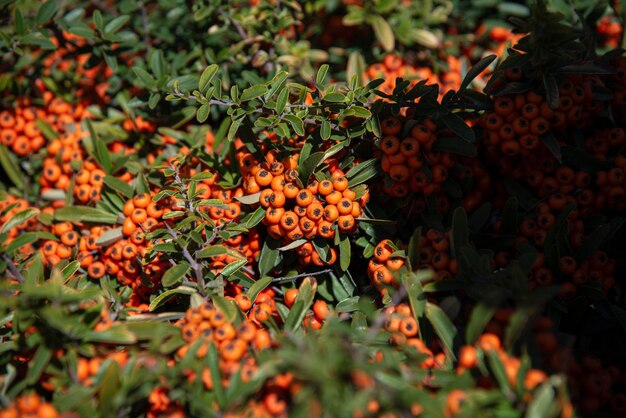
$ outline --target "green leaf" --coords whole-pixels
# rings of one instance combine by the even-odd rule
[[[130,16],[128,15],[122,15],[117,17],[112,20],[105,26],[104,30],[105,34],[113,34],[119,30],[130,18]]]
[[[169,300],[169,299],[177,294],[191,295],[197,292],[196,289],[186,286],[179,286],[179,287],[172,289],[167,290],[158,296],[150,303],[149,307],[149,311],[152,312]]]
[[[370,110],[362,106],[354,105],[349,108],[345,113],[344,111],[344,115],[348,116],[353,116],[365,119],[369,118],[372,114]]]
[[[262,96],[268,91],[268,87],[263,84],[258,84],[260,85],[255,85],[248,88],[243,91],[240,97],[240,101],[243,102],[252,100]]]
[[[507,375],[499,353],[495,350],[490,350],[486,352],[486,353],[490,368],[502,392],[507,395],[512,395],[512,393]]]
[[[559,416],[558,412],[558,404],[554,399],[553,377],[551,379],[543,383],[536,389],[536,393],[532,401],[528,407],[526,418],[550,418]]]
[[[247,229],[251,229],[260,223],[265,217],[265,210],[266,209],[261,206],[259,206],[250,216],[250,217],[246,219],[244,225]]]
[[[420,263],[420,244],[422,236],[422,227],[417,227],[414,231],[409,241],[407,252],[407,260],[411,269],[414,271],[419,267]]]
[[[28,384],[35,384],[40,378],[50,361],[52,357],[52,351],[45,345],[40,345],[29,363],[28,371],[26,375],[25,380]]]
[[[555,137],[552,133],[553,132],[549,132],[542,136],[541,139],[548,149],[557,160],[560,163],[562,163],[562,154],[560,145]]]
[[[288,102],[289,93],[289,89],[285,88],[279,94],[276,101],[276,113],[281,114],[284,110]]]
[[[267,276],[260,279],[255,282],[248,290],[247,295],[253,303],[254,303],[259,293],[268,287],[273,281],[272,277]]]
[[[125,325],[113,325],[109,328],[102,331],[93,331],[86,333],[83,337],[84,342],[96,342],[112,344],[134,344],[138,341],[134,334],[127,329]]]
[[[4,251],[7,253],[11,253],[16,250],[29,244],[41,239],[50,239],[59,241],[57,237],[49,233],[41,231],[43,232],[30,232],[24,233],[18,236],[9,243],[6,247]]]
[[[18,7],[15,10],[15,28],[17,35],[18,35],[22,36],[26,34],[26,27],[24,21],[23,15]],[[55,1],[50,1],[51,4]]]
[[[311,279],[306,277],[299,288],[299,292],[289,313],[285,321],[284,330],[290,332],[294,332],[299,328],[306,313],[313,303],[315,292],[312,285]]]
[[[489,55],[484,57],[473,66],[467,73],[463,80],[459,89],[459,93],[467,88],[473,80],[485,70],[497,57],[496,55]]]
[[[80,262],[76,260],[70,263],[66,266],[65,266],[61,272],[65,280],[69,279],[77,272],[80,267]]]
[[[242,254],[232,248],[217,244],[218,245],[212,245],[197,252],[195,256],[199,259],[208,258],[224,254],[239,258],[243,258]]]
[[[365,61],[363,57],[359,51],[355,51],[350,53],[347,64],[346,71],[346,79],[351,80],[356,76],[361,86],[363,85],[362,74],[364,74],[366,69]]]
[[[288,71],[279,71],[266,85],[271,86],[265,94],[264,97],[266,101],[271,97],[283,86],[289,75]]]
[[[248,263],[247,259],[242,259],[240,260],[234,261],[225,266],[220,272],[220,274],[228,278]]]
[[[132,186],[120,179],[114,176],[108,175],[104,177],[103,181],[107,186],[123,195],[128,198],[133,198],[133,190]]]
[[[18,166],[17,162],[13,159],[8,150],[5,146],[0,144],[0,164],[9,178],[13,183],[19,190],[23,190],[24,186],[24,182],[23,177]]]
[[[441,118],[445,125],[451,130],[458,135],[464,140],[471,143],[474,143],[476,138],[473,129],[468,126],[462,118],[455,114],[448,114]]]
[[[473,309],[469,319],[465,334],[466,344],[473,344],[481,334],[501,304],[506,298],[506,294],[502,289],[496,288],[490,288],[481,292],[481,299]]]
[[[132,69],[135,74],[146,88],[151,89],[157,88],[156,87],[156,80],[144,69],[140,67],[133,67]]]
[[[409,33],[412,40],[418,44],[432,50],[440,47],[441,43],[437,36],[432,32],[424,29],[418,28],[413,28]]]
[[[469,241],[469,231],[467,215],[463,207],[459,207],[454,211],[452,220],[451,243],[452,250],[455,257],[459,257],[461,253],[461,248],[468,245]]]
[[[182,281],[185,276],[189,271],[192,267],[186,262],[181,262],[176,265],[169,268],[163,275],[161,282],[164,287],[171,287],[176,284]]]
[[[102,406],[103,416],[114,416],[115,407],[114,398],[116,394],[120,389],[120,365],[115,361],[109,361],[107,367],[102,376],[101,383],[99,389],[99,397],[100,405]]]
[[[323,120],[320,129],[320,136],[321,136],[323,140],[327,140],[330,138],[331,134],[331,126],[329,121],[327,120]]]
[[[97,240],[96,243],[98,246],[102,246],[106,247],[124,238],[122,231],[122,227],[117,227],[104,232]]]
[[[345,102],[346,98],[347,97],[343,94],[338,92],[330,92],[325,95],[324,94],[323,100],[328,102],[337,103],[341,103]]]
[[[160,99],[161,99],[161,95],[158,93],[151,93],[149,97],[148,105],[150,109],[154,109],[157,105]]]
[[[457,137],[452,137],[448,136],[446,137],[442,137],[437,139],[433,147],[434,150],[439,151],[450,152],[459,155],[470,157],[475,157],[477,154],[477,149],[475,145]]]
[[[299,161],[298,171],[300,179],[302,180],[303,184],[308,184],[309,177],[313,173],[315,169],[325,158],[325,152],[317,152],[312,154],[307,158]]]
[[[198,89],[201,93],[205,94],[213,79],[217,73],[219,68],[217,64],[211,64],[205,68],[201,75],[199,80]]]
[[[209,103],[205,103],[199,107],[196,114],[196,118],[199,123],[201,123],[205,122],[208,118],[210,110],[210,105]]]
[[[413,316],[419,323],[420,317],[423,316],[425,308],[425,300],[421,297],[423,293],[421,282],[421,278],[425,277],[425,275],[432,275],[432,272],[428,271],[426,272],[402,274],[401,280],[407,292],[407,298],[409,302]]]
[[[375,177],[383,173],[379,165],[379,158],[373,158],[363,162],[355,166],[346,173],[346,177],[348,178],[349,182],[349,187],[353,187],[365,183]]]
[[[258,263],[258,267],[260,276],[266,276],[280,261],[280,255],[278,249],[280,241],[268,237],[265,241],[260,254]]]
[[[432,325],[437,335],[444,345],[445,350],[448,357],[453,360],[456,358],[453,349],[453,342],[457,331],[454,325],[442,309],[433,303],[427,302],[425,306],[425,314],[429,321]]]
[[[241,318],[242,314],[238,306],[234,300],[230,300],[218,295],[211,295],[211,299],[215,305],[225,316],[228,322],[237,323]]]
[[[107,174],[110,174],[112,169],[112,164],[110,155],[106,145],[99,136],[94,128],[93,123],[88,118],[85,122],[90,133],[90,142],[93,147],[92,151],[95,158],[102,168]]]
[[[162,51],[157,49],[153,49],[150,58],[150,68],[157,79],[161,79],[165,75],[166,67],[165,59]]]
[[[215,397],[220,408],[223,411],[226,407],[226,398],[223,386],[222,385],[222,380],[219,362],[218,352],[215,344],[211,342],[208,349],[207,359],[210,371],[212,381],[214,386],[212,391],[215,393]]]
[[[304,136],[305,135],[304,124],[303,120],[295,115],[288,114],[283,117],[290,123],[295,133],[300,136]]]
[[[308,241],[308,240],[303,238],[292,242],[278,248],[279,251],[288,251],[299,247]]]
[[[348,298],[341,300],[336,306],[337,311],[344,312],[352,312],[359,311],[360,307],[359,301],[361,296],[353,296]]]
[[[247,205],[251,205],[259,203],[260,197],[260,192],[258,192],[253,194],[236,197],[234,198],[238,201],[243,204]]]
[[[101,209],[84,206],[72,206],[70,207],[65,207],[57,209],[54,214],[54,219],[59,221],[80,222],[85,222],[109,224],[116,224],[118,219],[117,215],[108,212]]]
[[[36,24],[41,24],[47,21],[52,18],[57,11],[59,3],[55,0],[49,0],[40,7],[37,13],[36,20]]]
[[[50,141],[55,140],[53,139],[59,138],[60,135],[56,132],[54,130],[45,120],[41,119],[37,119],[36,121],[36,125],[44,136],[44,137]]]
[[[387,21],[381,16],[373,16],[371,19],[371,23],[375,34],[378,40],[381,44],[385,51],[389,52],[393,50],[395,45],[395,39],[393,31],[391,27]]]
[[[350,265],[351,259],[351,243],[348,235],[342,235],[339,246],[339,253],[340,267],[341,271],[346,271]]]
[[[36,216],[40,213],[40,210],[36,208],[28,208],[21,211],[10,217],[8,221],[0,228],[0,233],[6,233],[15,227],[20,225],[24,223],[30,219]]]
[[[231,142],[235,139],[236,136],[240,126],[245,118],[241,117],[233,120],[228,130],[227,137],[228,141]]]
[[[546,91],[546,99],[549,105],[553,109],[557,109],[559,104],[559,90],[558,83],[554,75],[545,73],[543,77],[543,81],[544,87]]]
[[[325,84],[325,80],[329,69],[329,65],[327,64],[322,64],[318,70],[316,77],[316,83],[318,86],[322,86]]]

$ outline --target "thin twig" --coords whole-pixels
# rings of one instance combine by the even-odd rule
[[[12,277],[20,283],[24,283],[25,279],[21,273],[17,268],[13,262],[14,261],[5,254],[3,254],[3,259],[6,263],[10,273]]]
[[[228,21],[233,25],[240,36],[245,42],[249,39],[249,35],[247,33],[239,23],[228,14],[221,8],[218,8],[218,12]]]
[[[312,276],[316,276],[326,274],[332,272],[332,269],[326,269],[317,272],[309,273],[302,273],[294,276],[273,278],[272,282],[294,281],[301,278]]]

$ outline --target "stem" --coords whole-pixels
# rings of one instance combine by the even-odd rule
[[[200,294],[204,297],[206,296],[205,289],[206,284],[202,272],[202,265],[196,261],[187,248],[183,246],[182,253],[184,257],[190,265],[194,272],[195,277],[198,285],[198,290]],[[165,223],[166,228],[170,234],[175,239],[179,237],[178,233],[171,228],[169,224]]]
[[[12,259],[10,258],[5,254],[2,255],[2,256],[7,265],[7,267],[12,277],[20,283],[23,283],[25,280],[24,276],[21,273],[17,268]]]
[[[332,269],[326,269],[317,272],[309,273],[302,273],[294,276],[273,278],[272,282],[294,281],[301,278],[312,276],[316,276],[326,274],[332,272]]]

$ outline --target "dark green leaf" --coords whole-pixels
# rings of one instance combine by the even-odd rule
[[[260,276],[266,276],[280,261],[280,254],[278,250],[279,244],[280,242],[269,237],[265,241],[260,254],[258,263],[258,267]]]
[[[237,271],[243,267],[248,263],[247,259],[243,259],[235,261],[234,261],[225,266],[219,273],[227,278],[231,276]]]
[[[339,252],[340,268],[342,271],[346,271],[350,265],[351,259],[351,243],[348,235],[342,235],[339,246]]]
[[[49,0],[40,7],[37,13],[36,19],[36,23],[39,24],[46,22],[52,18],[58,9],[58,2],[54,0]]]
[[[149,311],[152,312],[158,308],[172,297],[178,294],[191,295],[197,292],[196,289],[190,287],[184,286],[180,286],[174,289],[170,289],[162,293],[153,300],[152,301],[149,306]]]
[[[325,120],[323,120],[321,126],[320,131],[320,135],[324,141],[330,138],[331,134],[331,126],[329,121]]]
[[[113,325],[109,328],[102,331],[92,331],[85,334],[83,338],[84,342],[97,342],[113,344],[133,344],[137,342],[136,336],[123,325]]]
[[[119,30],[130,19],[130,15],[122,15],[117,17],[112,20],[105,26],[104,31],[107,34],[113,34]]]
[[[101,209],[84,206],[74,206],[72,207],[65,207],[57,209],[54,214],[54,218],[59,221],[80,222],[87,222],[109,224],[116,224],[118,217],[117,215],[107,212]]]
[[[60,135],[56,132],[54,130],[45,120],[41,119],[37,119],[36,121],[36,125],[44,136],[44,137],[50,141],[55,140],[53,139],[59,138]]]
[[[265,289],[271,284],[273,279],[270,277],[263,277],[255,282],[248,290],[247,295],[253,303],[255,301],[259,293]]]
[[[144,69],[140,67],[133,67],[132,69],[135,74],[146,88],[151,89],[157,88],[156,87],[156,80]]]
[[[40,213],[40,210],[36,208],[27,208],[13,215],[4,223],[0,229],[0,233],[5,233],[9,231],[15,227],[20,225],[26,222],[30,219],[36,216]]]
[[[209,103],[205,103],[199,107],[196,114],[196,118],[199,123],[201,123],[205,122],[208,118],[210,110],[210,105]]]
[[[249,229],[253,228],[257,225],[264,219],[265,215],[265,210],[266,209],[261,206],[259,206],[251,215],[250,217],[246,219],[244,226]]]
[[[540,137],[548,149],[557,160],[560,163],[562,163],[562,155],[560,146],[554,135],[550,132]]]
[[[289,312],[284,327],[285,331],[292,332],[298,329],[306,313],[312,304],[314,299],[315,291],[312,286],[311,279],[307,277],[303,280],[293,306]]]
[[[473,129],[469,127],[461,117],[455,114],[448,114],[441,118],[445,125],[451,130],[464,140],[471,143],[475,143],[475,135]]]
[[[219,68],[217,64],[211,64],[205,68],[201,75],[199,80],[198,89],[201,93],[205,94],[207,89],[214,77],[217,73]]]
[[[17,162],[13,159],[8,150],[5,146],[0,144],[0,164],[9,178],[18,189],[22,190],[24,187],[24,182],[23,177],[18,166]]]
[[[453,255],[457,257],[461,254],[460,251],[462,247],[468,245],[469,241],[469,231],[467,215],[463,207],[459,207],[454,211],[452,220],[451,243],[452,251]]]
[[[475,78],[483,72],[497,57],[496,55],[489,55],[484,57],[479,61],[468,71],[461,84],[459,88],[459,92],[465,90]]]
[[[452,137],[448,136],[446,137],[442,137],[437,139],[433,147],[434,150],[438,151],[442,151],[449,152],[459,155],[470,157],[475,157],[477,154],[477,150],[475,145],[457,137]]]
[[[288,114],[283,117],[290,123],[290,124],[297,135],[304,136],[305,133],[304,128],[304,124],[303,120],[294,115]]]
[[[329,68],[329,64],[322,64],[318,70],[316,77],[316,84],[319,86],[323,86],[325,82],[326,76],[328,72]]]
[[[425,306],[425,314],[429,321],[432,325],[437,335],[443,344],[448,357],[453,360],[455,359],[453,348],[453,342],[457,331],[454,325],[442,309],[433,303],[427,302]]]
[[[128,198],[133,198],[133,190],[132,186],[120,179],[114,176],[108,175],[104,177],[103,181],[107,186],[116,191],[120,193],[124,196]]]
[[[262,96],[267,92],[268,88],[266,85],[261,84],[253,86],[248,88],[243,91],[240,97],[240,101],[243,102],[252,100]]]
[[[163,275],[161,282],[163,286],[167,288],[172,286],[182,281],[185,276],[189,271],[191,267],[187,262],[181,262],[176,265],[169,268]]]

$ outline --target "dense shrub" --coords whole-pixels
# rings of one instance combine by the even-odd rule
[[[626,207],[626,83],[621,2],[544,2],[357,0],[233,0],[6,1],[0,13],[0,382],[0,417],[214,416],[219,417],[557,417],[626,415],[626,394],[623,214]]]

